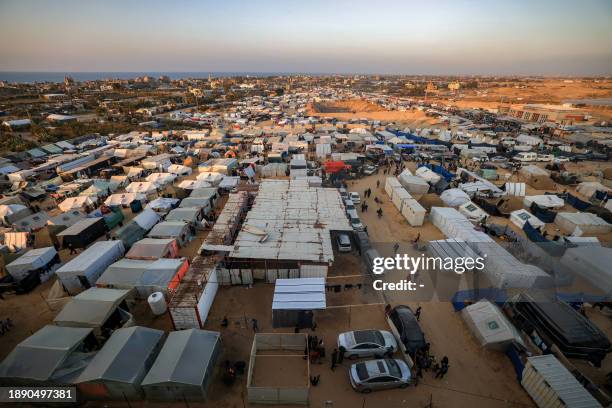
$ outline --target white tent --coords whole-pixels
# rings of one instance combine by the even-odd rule
[[[139,193],[147,195],[157,193],[157,185],[152,182],[132,182],[125,188],[126,192],[131,193]]]
[[[511,212],[510,217],[510,221],[517,226],[522,229],[526,222],[529,222],[530,225],[535,228],[538,229],[544,226],[546,224],[529,212],[523,209],[520,209],[515,211]]]
[[[598,182],[582,182],[576,187],[576,191],[582,195],[590,199],[594,195],[596,191],[601,191],[605,192],[612,193],[612,189],[609,188]]]
[[[568,212],[561,212],[556,215],[554,223],[567,233],[579,236],[585,234],[606,234],[612,230],[612,225],[596,215],[591,213],[586,213],[578,212],[574,213]]]
[[[199,180],[207,182],[214,186],[217,186],[223,179],[224,175],[220,173],[210,172],[202,172],[197,176],[197,180]]]
[[[513,343],[525,346],[518,331],[504,315],[502,311],[494,304],[488,300],[484,299],[474,304],[468,306],[462,310],[462,317],[471,331],[483,347],[494,350],[505,351],[509,345]]]
[[[407,169],[400,174],[397,178],[402,186],[411,194],[414,199],[420,199],[422,195],[426,194],[429,190],[430,186],[424,179],[418,176],[415,176]]]
[[[189,167],[182,165],[174,164],[170,166],[169,166],[167,171],[177,176],[186,176],[191,174],[193,170]]]
[[[415,173],[418,176],[422,178],[429,183],[433,185],[440,181],[441,177],[440,175],[434,172],[430,169],[426,167],[423,166],[418,168]]]
[[[0,205],[0,219],[4,225],[10,225],[21,218],[25,217],[33,213],[26,206],[19,204],[9,204],[7,205]]]
[[[168,212],[179,203],[180,199],[172,198],[161,197],[154,200],[147,204],[146,208],[151,209],[157,212]]]
[[[202,180],[184,180],[184,181],[179,182],[178,187],[186,190],[192,190],[196,189],[201,188],[211,187],[211,184],[209,182]]]
[[[483,221],[487,219],[489,215],[483,210],[478,206],[471,201],[468,201],[458,207],[458,211],[462,214],[466,216],[470,221],[475,222],[479,222]]]
[[[144,194],[136,193],[119,193],[117,194],[113,194],[106,199],[104,203],[108,206],[121,206],[125,207],[129,206],[131,202],[138,200],[142,201],[146,201],[146,197]]]
[[[98,197],[82,196],[78,196],[76,197],[71,197],[66,199],[59,204],[58,207],[61,211],[66,212],[72,209],[81,209],[87,206],[94,207]]]
[[[162,187],[166,185],[170,184],[175,180],[177,176],[175,174],[169,173],[152,173],[146,177],[146,181],[148,182],[155,183],[157,186]]]
[[[149,231],[152,227],[160,221],[160,216],[154,211],[150,209],[145,208],[140,214],[134,217],[133,221],[145,231]]]
[[[556,208],[554,209],[562,208],[565,204],[563,199],[555,195],[543,195],[525,196],[523,201],[523,205],[527,208],[531,207],[532,203],[534,203],[541,207],[548,208]]]
[[[454,189],[444,190],[440,196],[441,200],[449,207],[457,207],[470,201],[470,197],[462,190],[455,188]]]
[[[6,269],[11,276],[17,281],[24,279],[28,274],[30,272],[44,268],[52,262],[57,255],[57,252],[54,247],[46,247],[44,248],[39,248],[30,250],[6,266]]]

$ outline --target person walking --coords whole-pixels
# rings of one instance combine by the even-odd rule
[[[346,350],[344,346],[340,346],[339,349],[338,359],[338,364],[342,364]]]
[[[68,243],[68,248],[70,251],[69,253],[70,255],[77,254],[77,252],[72,243]]]
[[[398,251],[400,246],[398,242],[396,242],[393,247],[394,251],[394,254],[397,254]]]
[[[334,349],[331,356],[331,370],[334,371],[338,361],[338,351],[335,347]]]
[[[251,321],[252,325],[252,329],[254,333],[257,333],[259,329],[258,328],[258,323],[257,319],[253,318]]]
[[[380,189],[380,180],[377,180],[376,184],[378,189],[379,187]]]
[[[444,376],[448,371],[449,365],[449,361],[447,356],[444,356],[441,361],[440,367],[437,372],[435,378],[438,379],[442,379]]]
[[[415,316],[418,322],[419,320],[420,322],[420,319],[422,308],[421,306],[418,306],[415,312]]]

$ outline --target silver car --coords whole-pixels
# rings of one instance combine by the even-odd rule
[[[341,333],[338,338],[338,348],[343,347],[345,351],[344,356],[350,359],[373,356],[379,358],[383,357],[390,352],[393,353],[398,349],[397,343],[392,333],[381,330],[360,330]]]
[[[396,388],[405,388],[409,385],[411,377],[410,369],[404,361],[397,359],[377,359],[358,363],[351,365],[349,372],[349,376],[352,387],[357,391],[364,393],[368,393],[377,390]]]

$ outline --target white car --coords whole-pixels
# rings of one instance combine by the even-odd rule
[[[553,162],[556,163],[561,163],[568,162],[571,160],[567,157],[561,156],[554,158]]]
[[[360,330],[341,333],[338,338],[338,348],[343,347],[345,350],[345,358],[354,359],[364,357],[373,357],[381,358],[390,352],[393,353],[398,349],[397,343],[392,333],[381,330]]]
[[[360,196],[358,192],[350,192],[349,195],[349,197],[354,204],[360,204]]]

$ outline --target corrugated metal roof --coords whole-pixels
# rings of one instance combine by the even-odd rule
[[[307,310],[326,309],[325,284],[325,278],[297,278],[295,279],[277,279],[275,283],[275,289],[272,308],[274,310]]]

